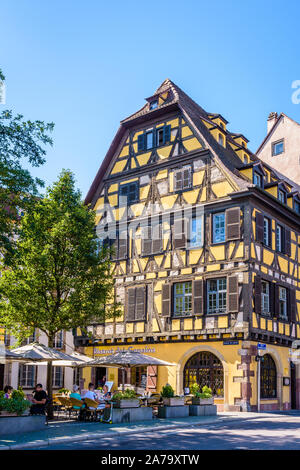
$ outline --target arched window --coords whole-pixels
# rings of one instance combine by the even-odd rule
[[[276,398],[277,394],[277,374],[276,367],[275,363],[273,359],[269,354],[265,354],[261,360],[261,369],[260,374],[261,372],[260,383],[260,394],[261,398]]]
[[[209,352],[199,352],[190,358],[187,362],[184,368],[184,387],[189,387],[195,382],[199,385],[201,390],[204,385],[210,387],[214,396],[218,396],[222,397],[224,394],[224,375],[223,366],[220,360],[213,354]]]

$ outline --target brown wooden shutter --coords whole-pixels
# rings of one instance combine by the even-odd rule
[[[162,225],[160,224],[158,224],[153,227],[152,238],[152,251],[153,253],[157,253],[161,252],[163,248],[162,239]]]
[[[147,226],[142,228],[142,254],[145,255],[150,255],[152,252],[152,244],[151,227],[149,226]]]
[[[132,321],[135,319],[135,315],[136,297],[136,289],[134,288],[128,288],[127,293],[127,306],[126,317],[126,321]]]
[[[169,284],[163,284],[162,289],[162,315],[165,316],[170,316],[171,312],[171,285]]]
[[[116,238],[117,239],[110,239],[110,245],[111,255],[111,259],[114,260],[118,259],[118,239]],[[117,235],[115,236],[117,237]]]
[[[236,208],[231,208],[226,210],[225,214],[226,226],[226,239],[229,240],[240,239],[240,208],[238,207],[234,207]]]
[[[185,189],[190,188],[191,186],[191,169],[190,167],[188,168],[184,168],[182,172],[183,177],[182,184],[182,188]]]
[[[275,284],[272,282],[270,282],[269,285],[269,307],[271,315],[272,316],[276,315],[275,314]]]
[[[285,229],[285,254],[288,254],[286,255],[291,256],[291,233],[289,229]]]
[[[173,231],[174,239],[174,248],[177,249],[186,248],[187,230],[187,220],[185,219],[175,219],[174,222],[174,233]]]
[[[128,249],[127,248],[128,244],[127,235],[127,231],[124,231],[120,233],[119,240],[119,257],[120,259],[127,258]]]
[[[296,297],[296,293],[295,289],[289,289],[289,315],[288,317],[290,322],[295,322],[296,320],[297,315],[296,314],[297,306]]]
[[[259,242],[263,242],[264,238],[264,218],[263,214],[257,212],[256,215],[256,241]]]
[[[193,311],[194,315],[203,315],[204,313],[204,284],[203,280],[194,280],[193,283]]]
[[[239,295],[238,276],[236,275],[232,275],[228,277],[228,291],[227,289],[228,295],[228,311],[231,312],[238,312],[239,310]]]
[[[140,287],[136,287],[135,300],[135,320],[145,320],[146,306],[146,289],[145,285]]]
[[[257,275],[255,276],[254,285],[254,293],[255,307],[255,311],[257,314],[261,314],[261,276]]]
[[[279,315],[279,285],[276,284],[275,287],[274,305],[274,312],[276,317],[280,316]]]
[[[157,387],[157,366],[148,366],[147,369],[147,391],[155,392]]]

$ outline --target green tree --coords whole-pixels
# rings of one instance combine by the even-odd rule
[[[21,114],[14,116],[11,111],[5,110],[0,113],[0,250],[2,254],[9,255],[13,250],[15,234],[18,228],[17,222],[20,209],[27,210],[30,204],[34,202],[38,193],[39,188],[43,186],[43,182],[38,178],[34,178],[25,166],[37,167],[44,164],[46,151],[44,147],[48,144],[52,145],[52,140],[49,135],[55,125],[51,123],[46,124],[42,121],[24,121]],[[4,81],[5,78],[0,68],[0,80]]]
[[[114,281],[111,275],[111,265],[108,247],[100,247],[95,235],[95,212],[83,204],[80,192],[76,190],[72,172],[63,170],[58,180],[34,206],[30,207],[21,220],[19,237],[16,243],[16,251],[10,266],[4,270],[0,279],[0,321],[20,342],[38,329],[45,333],[48,338],[48,346],[52,348],[56,333],[62,330],[70,330],[76,328],[85,328],[93,322],[101,323],[107,318],[114,318],[120,313],[118,304],[114,300]],[[52,397],[52,364],[49,364],[47,372],[47,388],[50,400]]]

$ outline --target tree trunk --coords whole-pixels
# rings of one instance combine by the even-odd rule
[[[52,420],[54,418],[53,409],[53,395],[52,391],[53,375],[53,368],[52,361],[47,362],[47,387],[48,401],[47,412],[48,420]],[[53,348],[53,338],[49,336],[48,341],[48,347]]]

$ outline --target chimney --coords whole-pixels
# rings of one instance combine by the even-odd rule
[[[277,112],[271,112],[268,117],[267,124],[267,134],[271,130],[275,123],[276,123],[278,116]]]

